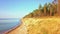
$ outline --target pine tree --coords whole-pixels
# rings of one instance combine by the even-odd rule
[[[47,2],[44,6],[44,16],[46,16],[47,6]]]

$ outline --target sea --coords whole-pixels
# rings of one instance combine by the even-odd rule
[[[20,25],[21,23],[20,19],[18,18],[0,18],[0,34],[3,34],[8,31],[11,30],[16,27]]]

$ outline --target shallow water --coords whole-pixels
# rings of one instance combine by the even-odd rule
[[[19,25],[20,24],[20,20],[18,19],[0,19],[0,34],[4,34],[2,33],[5,32],[13,28],[14,27]]]

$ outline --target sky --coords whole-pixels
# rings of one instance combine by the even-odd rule
[[[0,0],[0,18],[21,18],[28,14],[34,10],[38,8],[39,4],[45,5],[43,4],[54,1],[52,0]]]

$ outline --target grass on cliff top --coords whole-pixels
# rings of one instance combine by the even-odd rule
[[[28,34],[60,34],[60,17],[46,17],[48,18],[45,17],[43,18],[27,18],[23,19],[23,21],[26,25]]]

